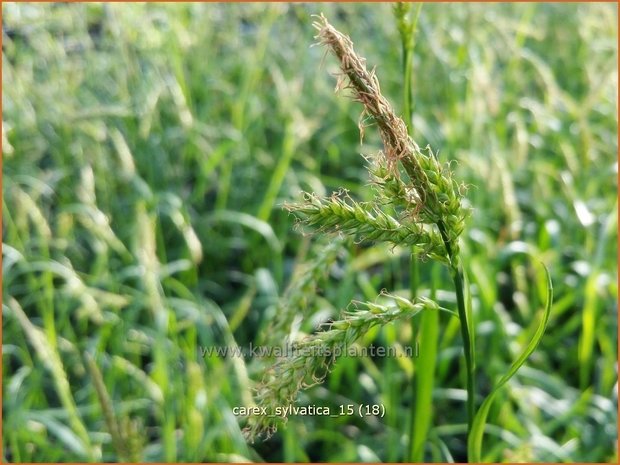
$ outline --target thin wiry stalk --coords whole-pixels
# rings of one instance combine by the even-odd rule
[[[276,308],[277,319],[273,320],[268,329],[262,336],[262,343],[273,346],[289,338],[295,318],[299,316],[305,317],[312,302],[312,297],[316,296],[318,283],[328,275],[328,271],[333,264],[340,256],[344,255],[345,241],[338,238],[326,244],[320,244],[312,259],[297,267],[283,296],[277,303]]]
[[[402,59],[404,80],[403,85],[403,98],[405,121],[409,129],[410,136],[413,134],[412,128],[413,110],[413,61],[416,29],[423,3],[418,4],[413,21],[410,18],[411,3],[398,2],[394,7],[394,11],[401,40]]]
[[[472,424],[475,414],[475,362],[472,339],[474,335],[469,324],[464,295],[464,290],[463,273],[460,265],[457,269],[453,269],[452,275],[455,287],[459,317],[461,324],[461,333],[463,341],[467,375],[467,410],[468,438],[472,428]]]
[[[112,440],[112,443],[121,462],[128,460],[128,455],[125,442],[121,434],[119,425],[110,396],[107,390],[101,373],[93,358],[89,353],[85,353],[84,357],[88,371],[92,380],[103,415],[104,420]]]

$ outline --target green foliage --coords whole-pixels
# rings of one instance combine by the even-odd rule
[[[284,347],[285,355],[267,370],[256,394],[257,404],[273,415],[277,408],[295,403],[299,391],[322,382],[337,358],[343,354],[349,354],[353,344],[363,335],[376,326],[382,326],[395,321],[406,321],[424,310],[439,310],[438,304],[428,299],[422,297],[416,303],[402,297],[384,294],[380,297],[390,298],[390,303],[353,302],[350,310],[343,313],[342,319],[330,322],[327,329],[294,342],[288,347]],[[287,420],[263,415],[250,417],[250,425],[247,429],[247,435],[252,441],[263,436],[269,437],[276,431],[275,426],[277,421]]]
[[[374,72],[368,72],[365,59],[357,54],[350,39],[338,31],[321,15],[314,25],[318,32],[317,39],[339,58],[342,74],[347,80],[345,86],[351,89],[356,100],[363,104],[362,119],[366,113],[377,123],[385,151],[377,155],[376,169],[370,169],[377,182],[378,199],[365,203],[343,200],[334,195],[329,199],[321,199],[306,193],[306,203],[290,206],[289,209],[304,214],[305,222],[323,231],[338,231],[363,240],[390,242],[394,245],[409,246],[414,256],[429,257],[450,265],[456,289],[458,312],[462,333],[467,371],[468,438],[475,413],[474,382],[475,353],[473,347],[474,330],[471,313],[466,310],[463,294],[458,239],[463,230],[465,214],[461,207],[460,191],[449,170],[442,168],[431,152],[426,156],[409,136],[405,122],[396,116],[392,107],[381,93],[379,82]],[[259,404],[270,412],[275,410],[277,404],[286,404],[294,401],[304,379],[311,375],[317,381],[316,368],[307,368],[314,362],[312,356],[306,356],[299,365],[300,374],[296,383],[284,374],[292,370],[287,365],[298,361],[284,358],[286,368],[275,374],[276,384],[264,380],[259,387]],[[271,433],[271,420],[264,415],[251,426],[250,434]],[[331,349],[332,344],[346,344],[346,333],[340,333],[341,340],[331,337],[325,340],[324,335],[330,333],[319,333],[316,346]],[[381,209],[385,204],[404,205],[400,223]],[[409,177],[407,183],[401,179],[400,165]],[[411,442],[415,454],[421,445],[414,445],[413,428]],[[298,386],[287,391],[286,382]],[[415,413],[410,421],[415,425]],[[364,126],[359,124],[363,136]]]
[[[482,404],[473,421],[473,426],[472,431],[469,437],[469,449],[473,455],[469,458],[474,462],[480,462],[482,459],[481,455],[483,435],[487,417],[492,403],[499,390],[514,376],[536,349],[543,337],[549,320],[553,299],[553,289],[550,277],[547,269],[545,267],[546,283],[546,301],[541,319],[532,338],[523,351],[513,363],[507,371],[495,384],[491,392],[487,395]]]
[[[232,414],[232,407],[252,404],[252,390],[265,364],[258,360],[219,355],[202,356],[202,347],[245,348],[267,336],[285,290],[295,288],[301,264],[321,254],[294,230],[295,219],[280,207],[298,200],[302,190],[324,197],[344,186],[357,203],[372,201],[367,172],[359,157],[358,104],[333,96],[332,59],[319,71],[323,50],[307,46],[312,40],[311,15],[322,12],[353,37],[382,78],[381,91],[394,103],[404,94],[400,39],[390,4],[29,4],[3,3],[3,460],[8,462],[120,460],[83,355],[88,352],[98,365],[123,439],[135,442],[136,461],[400,461],[409,455],[404,432],[411,409],[410,375],[421,368],[409,358],[342,357],[322,384],[299,394],[299,405],[386,404],[386,417],[290,417],[284,433],[249,446],[241,432],[247,421]],[[616,461],[617,399],[617,8],[614,4],[425,4],[418,18],[413,58],[412,138],[434,148],[441,164],[452,159],[456,178],[470,187],[463,208],[474,207],[461,238],[461,254],[469,280],[477,334],[477,384],[487,393],[532,339],[528,331],[544,301],[537,280],[537,266],[522,257],[526,250],[548,266],[555,290],[546,336],[519,372],[497,393],[488,413],[482,458],[495,461]],[[299,303],[286,310],[300,334],[310,334],[323,322],[334,320],[352,299],[372,302],[384,287],[399,296],[409,296],[408,249],[381,243],[344,243],[336,257],[315,269],[318,284],[298,287]],[[438,317],[439,333],[432,397],[433,422],[421,453],[425,461],[465,460],[464,378],[458,320],[444,312],[428,312]],[[410,324],[376,326],[358,340],[359,347],[376,344],[400,350],[418,339],[420,314]],[[417,296],[433,298],[441,307],[454,308],[455,299],[448,271],[421,263]],[[363,152],[377,153],[383,141],[369,128]],[[380,207],[401,223],[404,204]],[[406,114],[396,103],[395,115]]]

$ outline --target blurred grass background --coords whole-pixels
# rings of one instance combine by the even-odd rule
[[[415,359],[342,358],[324,384],[302,394],[300,405],[385,404],[386,418],[293,418],[270,441],[247,445],[231,407],[249,403],[252,383],[261,377],[258,360],[201,356],[200,347],[249,345],[260,339],[295,268],[317,248],[293,229],[293,220],[280,206],[304,190],[327,193],[344,186],[358,199],[369,195],[362,154],[381,149],[371,127],[361,148],[357,126],[360,107],[333,94],[335,62],[313,44],[310,14],[323,13],[354,40],[357,49],[377,71],[385,95],[402,112],[402,70],[400,44],[390,4],[3,4],[3,352],[3,461],[402,461],[405,455]],[[478,384],[484,394],[529,339],[540,304],[534,264],[521,254],[530,251],[550,268],[556,293],[548,331],[539,348],[492,407],[482,457],[494,461],[617,461],[617,6],[613,4],[426,4],[419,19],[414,62],[414,136],[421,145],[431,144],[442,160],[456,160],[455,176],[470,185],[468,200],[474,209],[464,236],[464,260],[471,283],[478,338]],[[407,290],[408,257],[405,251],[350,245],[327,273],[318,296],[308,296],[314,316],[303,323],[305,332],[340,312],[352,298],[372,299],[382,289]],[[458,322],[442,315],[432,407],[433,421],[424,452],[428,461],[463,460],[465,449],[464,378]],[[390,326],[366,336],[362,344],[407,345],[419,337],[407,326]],[[451,284],[441,270],[421,266],[421,289],[434,288],[445,306],[455,305]]]

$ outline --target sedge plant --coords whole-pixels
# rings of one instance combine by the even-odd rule
[[[305,192],[303,202],[285,205],[304,224],[315,232],[349,237],[364,243],[386,243],[412,250],[412,260],[426,260],[439,263],[449,269],[456,295],[456,311],[444,308],[432,299],[415,295],[415,282],[409,299],[383,290],[374,302],[352,302],[340,319],[327,324],[326,328],[294,341],[287,355],[278,359],[266,371],[256,390],[255,401],[268,412],[274,412],[277,407],[295,402],[300,391],[323,381],[339,354],[373,327],[382,326],[395,321],[406,322],[419,313],[445,311],[459,319],[464,351],[467,399],[468,460],[480,462],[482,437],[489,408],[495,394],[514,374],[535,348],[545,329],[551,301],[551,286],[547,276],[547,306],[534,337],[523,353],[500,380],[476,413],[474,329],[471,307],[466,299],[467,292],[459,243],[470,210],[463,205],[465,186],[455,180],[449,163],[441,164],[429,146],[422,149],[409,134],[406,124],[383,95],[375,71],[367,69],[365,59],[356,53],[351,40],[332,26],[322,14],[313,24],[318,32],[316,39],[337,58],[340,68],[336,90],[348,89],[363,108],[359,126],[362,138],[366,127],[376,125],[383,144],[383,150],[366,160],[375,196],[371,201],[361,202],[354,199],[343,189],[327,197]],[[268,416],[250,416],[245,432],[249,438],[268,437],[275,432],[278,423],[287,419]],[[411,95],[407,94],[406,100],[410,112]],[[284,311],[281,317],[289,322],[288,312]],[[312,268],[308,268],[305,277],[312,276]],[[407,49],[411,54],[412,44],[407,41]]]

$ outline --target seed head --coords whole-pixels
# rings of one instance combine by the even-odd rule
[[[361,121],[367,121],[369,116],[377,125],[384,145],[382,155],[385,159],[385,179],[391,174],[392,187],[398,187],[410,200],[410,208],[420,222],[438,225],[446,245],[448,257],[451,261],[458,256],[458,238],[463,229],[466,213],[461,204],[461,187],[453,180],[449,165],[442,166],[429,148],[424,152],[408,134],[406,125],[403,120],[396,115],[393,108],[381,92],[379,82],[373,68],[370,72],[366,66],[366,60],[356,53],[351,40],[332,26],[323,15],[319,15],[313,25],[318,31],[316,38],[339,59],[341,72],[337,89],[346,88],[352,90],[355,99],[364,106]],[[399,163],[408,179],[400,186],[394,186],[394,180],[401,178]]]

